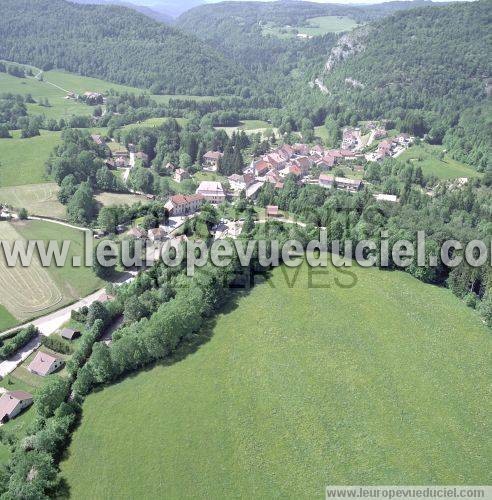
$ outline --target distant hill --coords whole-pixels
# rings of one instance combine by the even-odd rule
[[[469,119],[463,120],[462,111],[473,107],[484,108],[488,101],[487,91],[492,73],[492,60],[489,48],[492,43],[491,25],[492,0],[479,1],[416,9],[401,12],[343,36],[332,50],[320,79],[328,92],[327,101],[331,103],[333,110],[343,110],[344,115],[352,120],[385,117],[400,120],[410,131],[419,135],[428,134],[431,141],[455,146],[459,141],[451,137],[456,131],[455,127],[460,120],[460,136],[468,135],[468,139],[460,144],[469,152],[476,148],[479,141],[483,156],[459,156],[463,160],[471,160],[483,168],[490,159],[486,159],[485,144],[490,144],[490,122],[487,126],[485,109],[467,113],[476,117],[475,123]]]
[[[146,6],[128,2],[117,0],[68,0],[73,3],[82,4],[105,5],[116,5],[126,7],[132,9],[145,15],[157,21],[162,22],[169,24],[173,23],[174,20],[172,16]]]
[[[182,14],[176,21],[177,27],[202,39],[234,61],[258,72],[268,70],[281,59],[291,61],[302,52],[306,52],[308,57],[312,57],[311,47],[306,45],[305,41],[292,39],[287,40],[272,36],[265,36],[264,29],[266,25],[300,27],[308,19],[324,16],[345,16],[359,23],[366,23],[390,14],[398,10],[411,8],[417,5],[431,5],[431,2],[422,0],[413,1],[391,2],[376,5],[362,6],[351,6],[300,1],[283,0],[274,2],[240,1],[229,1],[217,3],[210,3],[193,8]],[[332,46],[325,44],[325,49],[320,45],[318,52],[327,54]]]
[[[85,75],[142,88],[151,88],[153,93],[207,94],[231,94],[240,91],[241,87],[250,82],[249,76],[238,66],[234,65],[205,43],[190,34],[184,34],[174,28],[152,20],[144,15],[123,7],[100,5],[85,5],[70,3],[63,0],[1,0],[2,14],[0,18],[0,58],[33,65],[47,69],[55,67]]]

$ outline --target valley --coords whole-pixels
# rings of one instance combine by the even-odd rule
[[[0,215],[0,498],[15,498],[167,498],[320,498],[329,484],[488,484],[491,430],[487,410],[491,376],[492,274],[488,252],[492,230],[492,146],[490,132],[490,58],[484,47],[490,39],[490,0],[437,4],[425,1],[348,5],[307,2],[192,2],[145,6],[113,0],[0,0]],[[36,250],[29,265],[8,265],[3,245],[33,242],[71,243],[67,261],[43,266]],[[221,245],[236,245],[226,263],[203,257]],[[254,250],[244,264],[238,245],[263,244],[271,259]],[[347,265],[318,267],[309,261],[326,253]],[[90,236],[92,263],[78,266]]]

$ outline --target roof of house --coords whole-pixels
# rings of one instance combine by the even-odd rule
[[[204,199],[203,195],[199,194],[184,195],[182,194],[178,194],[171,196],[169,200],[174,206],[177,206],[186,204],[191,203],[195,201],[199,201]]]
[[[228,177],[229,182],[230,181],[235,182],[244,182],[244,176],[237,174],[233,174]]]
[[[262,160],[259,161],[255,163],[255,168],[258,173],[263,172],[267,170],[271,167],[271,164],[269,162]]]
[[[149,237],[150,235],[157,236],[162,236],[166,234],[164,230],[160,228],[152,228],[148,230]]]
[[[129,235],[135,237],[142,237],[146,235],[146,233],[142,228],[136,227],[132,227],[128,232]]]
[[[41,351],[38,351],[34,359],[29,365],[29,370],[34,371],[39,374],[43,375],[48,374],[54,363],[60,360],[60,358],[51,355]]]
[[[299,166],[295,165],[291,165],[289,169],[289,172],[294,175],[299,176],[303,173],[302,172]]]
[[[18,390],[4,393],[0,398],[0,420],[11,413],[17,406],[19,402],[31,399],[34,397],[29,393],[24,391]]]
[[[278,215],[278,206],[268,205],[266,208],[267,215]]]
[[[319,181],[332,182],[334,181],[334,176],[327,174],[321,173],[319,176]]]
[[[223,155],[224,154],[218,151],[207,151],[203,156],[203,158],[210,159],[219,160]]]
[[[78,335],[80,335],[80,331],[75,329],[69,328],[63,328],[60,333],[61,337],[71,340],[72,339]]]
[[[206,193],[210,193],[220,195],[224,194],[224,191],[221,183],[216,181],[202,181],[197,189],[197,194]]]

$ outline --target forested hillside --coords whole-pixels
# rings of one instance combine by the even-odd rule
[[[234,65],[200,40],[129,9],[115,6],[73,4],[62,0],[0,0],[1,15],[0,20],[0,58],[33,65],[46,69],[54,67],[133,86],[152,89],[152,93],[227,94],[235,93],[250,80],[248,76],[239,66]]]
[[[400,120],[408,132],[421,136],[427,133],[431,142],[439,143],[443,141],[463,159],[481,168],[486,167],[490,137],[490,123],[487,124],[487,113],[480,110],[487,104],[487,87],[491,72],[491,27],[492,4],[490,0],[481,1],[406,11],[373,23],[358,41],[360,50],[339,62],[332,56],[321,77],[331,96],[327,98],[334,113],[342,113],[354,120],[370,118],[388,118]],[[344,51],[347,57],[354,35],[347,35],[342,39],[334,53]]]
[[[270,65],[279,63],[279,59],[286,58],[285,52],[303,52],[306,47],[306,41],[293,39],[287,40],[272,36],[264,36],[263,27],[268,23],[280,26],[300,26],[308,19],[323,16],[347,16],[359,23],[365,23],[389,14],[397,10],[409,8],[409,6],[431,4],[428,2],[419,0],[415,2],[390,2],[379,5],[361,7],[294,1],[270,2],[243,2],[231,1],[199,6],[187,11],[178,18],[176,25],[188,33],[192,33],[209,43],[229,57],[251,69],[267,69]],[[325,45],[324,50],[326,54],[330,49],[330,45]]]

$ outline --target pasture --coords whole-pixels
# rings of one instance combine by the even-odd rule
[[[43,131],[40,136],[36,136],[31,138],[21,139],[19,131],[14,131],[12,139],[0,139],[0,188],[11,186],[18,186],[28,184],[33,184],[46,182],[45,171],[45,164],[53,150],[61,141],[61,132]]]
[[[313,36],[324,35],[328,33],[338,33],[352,30],[357,26],[357,22],[346,16],[323,16],[307,19],[306,25],[298,28],[299,33],[301,33]]]
[[[111,89],[121,93],[126,92],[137,94],[149,92],[143,89],[118,84],[95,78],[79,75],[61,70],[42,71],[42,80],[32,77],[20,78],[4,73],[0,73],[0,93],[11,93],[25,95],[30,93],[36,103],[27,104],[28,113],[35,115],[44,115],[48,118],[58,119],[62,118],[66,119],[73,115],[91,115],[94,108],[82,102],[71,99],[65,99],[67,92],[71,91],[77,94],[82,94],[87,91],[106,93]],[[218,99],[214,96],[161,95],[151,95],[152,99],[161,104],[168,104],[171,98],[199,101],[206,101]],[[50,106],[46,107],[40,105],[38,101],[48,99]],[[38,74],[40,70],[32,67],[34,74]],[[11,65],[16,63],[6,62]]]
[[[141,195],[134,194],[128,193],[118,193],[102,192],[96,195],[95,194],[95,199],[103,206],[131,205],[139,202],[144,203],[149,201],[145,196]]]
[[[0,332],[4,330],[6,330],[16,325],[18,322],[14,317],[5,307],[0,304]]]
[[[3,251],[0,257],[0,287],[2,291],[1,304],[20,321],[26,320],[38,315],[43,311],[58,305],[62,300],[62,293],[46,269],[42,267],[38,259],[33,259],[29,267],[23,267],[20,263],[14,267],[8,267]],[[13,224],[6,222],[1,222],[0,232],[2,240],[12,242],[23,239]]]
[[[310,37],[324,35],[330,33],[339,33],[353,30],[357,25],[356,21],[346,16],[322,16],[307,19],[302,25],[296,25],[292,26],[288,25],[282,26],[277,25],[272,22],[265,23],[262,27],[262,34],[276,37],[282,39],[294,38],[298,35],[306,35]]]
[[[0,299],[0,304],[19,322],[48,313],[80,298],[103,286],[104,282],[95,276],[91,268],[83,266],[79,267],[73,266],[73,256],[84,256],[84,232],[72,228],[50,222],[33,220],[13,223],[7,222],[0,222],[0,239],[12,242],[17,240],[22,241],[36,240],[57,242],[61,246],[62,242],[68,240],[70,245],[65,266],[58,267],[54,261],[49,268],[43,267],[36,252],[29,266],[24,267],[19,263],[14,267],[7,266],[3,252],[0,258],[0,288],[2,292]]]
[[[322,498],[327,484],[484,484],[490,480],[489,411],[484,402],[490,400],[491,336],[474,311],[466,307],[450,291],[423,284],[405,273],[356,268],[336,271],[332,266],[309,276],[307,268],[274,270],[270,284],[262,283],[222,311],[218,318],[183,345],[174,362],[164,362],[87,396],[83,409],[83,416],[61,468],[72,498],[112,498],[117,490],[119,498]]]
[[[90,115],[93,111],[91,107],[78,101],[65,99],[66,92],[54,85],[52,85],[47,81],[40,81],[32,77],[21,78],[15,77],[5,73],[0,73],[0,93],[11,93],[25,95],[30,94],[36,102],[27,104],[27,110],[29,114],[36,115],[44,115],[48,118],[53,118],[57,120],[61,118],[66,119],[73,115]],[[40,100],[43,100],[48,99],[50,106],[46,107],[39,104]]]
[[[414,166],[420,166],[424,174],[435,176],[440,179],[451,179],[463,177],[476,177],[480,175],[476,170],[469,166],[453,159],[447,155],[440,156],[443,150],[442,146],[423,143],[410,147],[397,158],[401,161],[410,160]]]
[[[257,133],[261,133],[263,137],[268,137],[271,133],[278,134],[278,129],[273,127],[268,122],[261,120],[242,120],[238,126],[231,126],[215,127],[216,129],[220,129],[225,130],[229,137],[234,133],[240,131],[245,131],[248,135]]]
[[[33,215],[66,219],[66,211],[65,206],[58,201],[57,196],[59,188],[56,183],[50,182],[41,184],[31,184],[20,186],[0,187],[0,202],[5,203],[17,209],[26,208],[31,216]]]

